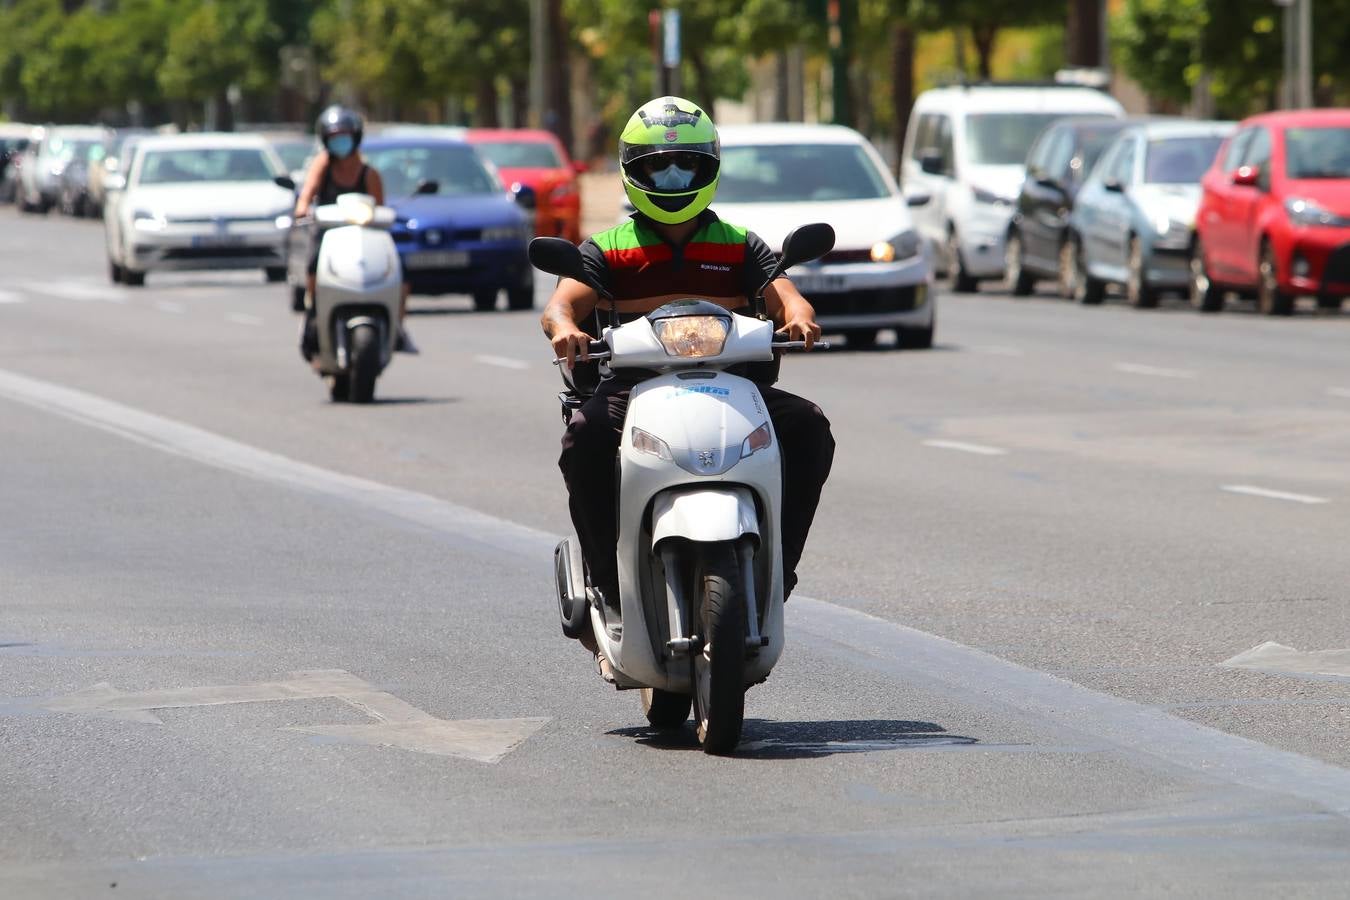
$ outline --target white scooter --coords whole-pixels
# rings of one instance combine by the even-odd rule
[[[618,569],[620,589],[617,607],[603,600],[590,583],[576,537],[561,541],[555,552],[555,575],[564,633],[577,638],[585,631],[587,619],[619,689],[641,689],[644,710],[652,726],[681,728],[693,707],[699,742],[708,753],[731,753],[741,738],[745,689],[766,679],[783,648],[783,569],[780,534],[782,471],[777,439],[758,386],[744,375],[749,366],[774,366],[777,351],[805,347],[776,333],[763,315],[763,286],[754,300],[759,317],[736,315],[704,299],[679,300],[624,325],[611,324],[587,352],[607,370],[642,370],[652,375],[632,388],[619,449]],[[828,225],[814,223],[788,234],[779,263],[765,286],[789,267],[822,256],[834,246],[834,232]],[[539,269],[588,283],[579,249],[563,239],[539,238],[530,243],[530,260]],[[573,391],[562,394],[565,419],[581,402]]]
[[[320,247],[313,304],[319,351],[310,362],[314,369],[329,382],[331,400],[367,403],[373,399],[376,380],[392,358],[398,335],[402,274],[398,252],[388,230],[395,220],[395,209],[376,205],[373,196],[353,193],[338,195],[335,203],[317,207],[313,215],[320,232]]]

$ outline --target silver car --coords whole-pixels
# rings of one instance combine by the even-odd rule
[[[1235,130],[1234,122],[1173,120],[1146,122],[1127,129],[1104,151],[1078,195],[1069,221],[1075,266],[1070,276],[1075,297],[1082,303],[1101,303],[1108,283],[1124,285],[1128,301],[1136,307],[1156,307],[1161,290],[1185,290],[1189,283],[1189,252],[1201,193],[1200,180],[1224,140]]]
[[[92,146],[104,143],[111,135],[110,129],[93,126],[50,126],[43,129],[41,137],[33,141],[26,150],[19,172],[16,201],[22,211],[46,213],[60,200],[61,178],[67,166],[78,157],[84,157]]]

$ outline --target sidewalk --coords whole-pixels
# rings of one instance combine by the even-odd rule
[[[603,172],[587,172],[577,176],[581,195],[582,213],[581,229],[583,238],[611,227],[621,219],[624,193],[619,174],[615,171]]]

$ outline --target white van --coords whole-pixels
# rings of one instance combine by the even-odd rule
[[[1041,131],[1055,119],[1068,115],[1093,114],[1124,117],[1124,109],[1114,98],[1094,88],[1054,84],[1028,85],[986,83],[946,87],[925,91],[915,101],[907,131],[902,164],[902,184],[912,210],[917,229],[957,291],[974,291],[979,280],[1003,277],[1004,242],[1024,176],[1026,154]]]

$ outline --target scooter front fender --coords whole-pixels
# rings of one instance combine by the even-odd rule
[[[654,499],[652,513],[652,539],[654,548],[669,538],[680,538],[696,542],[714,542],[735,541],[746,535],[752,535],[758,540],[760,531],[755,502],[750,490],[741,486],[724,485],[717,488],[662,492]]]

